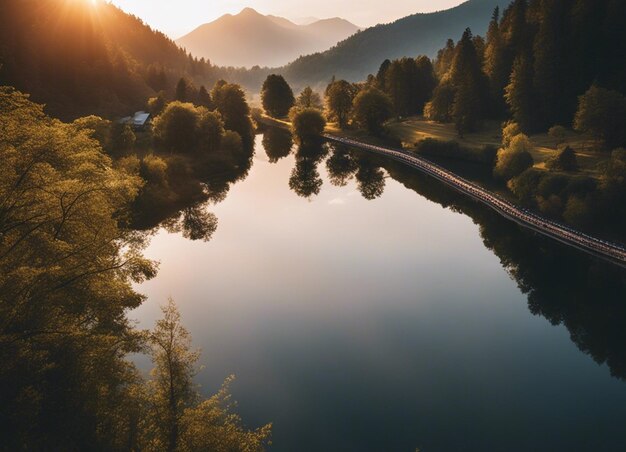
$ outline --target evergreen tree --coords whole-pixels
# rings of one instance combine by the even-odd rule
[[[209,109],[211,109],[214,107],[213,102],[209,93],[206,89],[204,85],[202,85],[199,90],[198,93],[196,103],[197,105],[205,107]]]
[[[378,71],[376,75],[376,81],[379,89],[387,93],[388,88],[386,84],[386,75],[391,63],[390,59],[386,59],[380,66]]]
[[[529,131],[533,130],[534,126],[535,111],[533,107],[533,74],[532,65],[529,60],[529,56],[521,55],[515,61],[509,85],[505,88],[505,98],[513,116],[514,121],[518,124],[523,131]]]
[[[187,102],[191,101],[191,86],[189,82],[183,77],[181,77],[178,82],[176,86],[175,93],[175,100],[182,102]]]
[[[475,131],[483,111],[485,91],[484,75],[482,71],[479,59],[473,42],[471,30],[467,28],[456,47],[455,54],[451,70],[451,80],[455,90],[454,104],[452,110],[452,116],[456,126],[457,132],[461,135],[467,132]]]

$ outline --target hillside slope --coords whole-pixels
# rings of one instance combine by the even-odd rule
[[[362,80],[370,73],[375,73],[383,60],[406,56],[416,56],[421,54],[433,57],[439,49],[444,47],[448,38],[459,39],[465,28],[470,27],[474,33],[484,35],[494,8],[498,5],[502,8],[509,4],[509,0],[470,0],[454,8],[440,12],[411,15],[389,24],[379,25],[357,33],[329,50],[299,58],[278,71],[295,84],[315,84],[329,80],[333,75],[353,81]]]
[[[250,8],[246,8],[236,15],[227,14],[212,22],[202,25],[176,41],[180,45],[196,56],[208,58],[213,64],[221,66],[246,67],[260,66],[265,67],[274,67],[283,65],[302,55],[323,50],[328,48],[358,31],[358,27],[345,20],[337,18],[317,21],[308,25],[298,25],[284,18],[263,15]]]

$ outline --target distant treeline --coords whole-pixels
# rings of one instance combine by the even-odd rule
[[[138,18],[127,14],[108,2],[99,2],[96,7],[86,1],[46,0],[4,0],[0,4],[0,84],[13,86],[32,95],[33,100],[46,104],[47,112],[64,120],[92,114],[108,117],[125,116],[130,112],[143,108],[147,98],[164,89],[173,98],[176,83],[180,77],[185,77],[197,85],[211,86],[221,78],[244,81],[248,78],[257,79],[260,68],[251,71],[231,68],[220,68],[203,59],[194,58],[162,33],[153,30]]]

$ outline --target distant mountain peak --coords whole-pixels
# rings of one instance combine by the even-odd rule
[[[320,20],[308,25],[299,25],[285,18],[269,15],[264,15],[250,7],[242,9],[237,15],[225,15],[214,21],[200,26],[190,33],[175,41],[196,57],[205,57],[215,64],[222,66],[248,67],[259,66],[275,67],[284,65],[302,55],[326,50],[358,31],[358,27],[343,19],[339,18]]]

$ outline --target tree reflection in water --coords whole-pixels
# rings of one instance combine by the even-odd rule
[[[480,233],[486,247],[496,254],[507,271],[516,282],[523,293],[527,294],[529,310],[535,315],[541,315],[554,325],[563,325],[568,329],[571,339],[582,352],[590,355],[599,364],[607,364],[612,376],[626,380],[626,270],[592,257],[520,227],[480,204],[460,195],[441,183],[397,163],[378,159],[391,177],[405,186],[432,201],[471,217],[480,227]]]
[[[263,134],[262,144],[269,159],[270,163],[276,163],[281,159],[288,156],[291,152],[294,143],[291,132],[288,130],[276,127],[268,127]]]
[[[309,198],[319,194],[323,183],[318,170],[318,165],[324,158],[328,152],[327,146],[323,144],[318,144],[314,145],[300,145],[297,150],[295,157],[296,163],[289,180],[289,186],[297,195],[305,198]]]
[[[225,199],[232,184],[245,179],[251,167],[254,148],[252,147],[236,155],[219,151],[202,158],[171,156],[146,157],[140,164],[140,173],[147,182],[134,203],[134,216],[131,221],[134,228],[141,230],[154,230],[160,225],[170,232],[182,233],[187,239],[209,241],[219,225],[217,217],[208,211],[209,204],[220,202]]]

